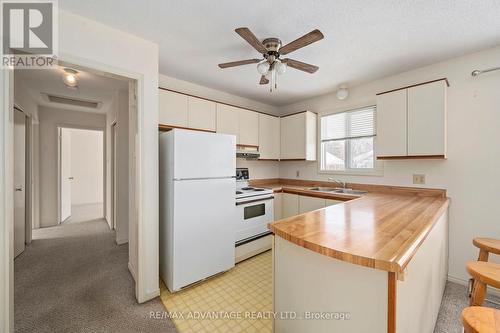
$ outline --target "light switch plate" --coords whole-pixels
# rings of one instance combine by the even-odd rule
[[[425,174],[413,174],[413,184],[425,184]]]

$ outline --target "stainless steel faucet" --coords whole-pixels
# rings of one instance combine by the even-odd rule
[[[331,177],[327,179],[330,181],[332,181],[342,186],[343,189],[346,189],[347,185],[347,182],[338,180],[334,178]]]

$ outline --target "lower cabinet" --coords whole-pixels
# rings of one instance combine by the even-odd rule
[[[331,206],[334,205],[341,203],[343,203],[343,201],[330,199],[325,199],[325,207]]]
[[[324,199],[316,197],[308,196],[286,193],[275,193],[274,208],[275,221],[278,220],[308,212],[326,207],[338,204],[343,202],[343,201],[328,199]]]
[[[325,206],[325,199],[321,198],[306,196],[301,196],[303,195],[299,196],[299,212],[300,214],[312,211],[326,207]]]
[[[282,218],[285,218],[297,215],[299,214],[299,195],[295,194],[283,193],[282,196]]]
[[[283,212],[282,206],[283,208],[282,202],[282,198],[283,194],[281,193],[275,193],[274,196],[274,221],[276,221],[282,219],[282,210]]]

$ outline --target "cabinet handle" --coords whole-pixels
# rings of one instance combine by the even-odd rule
[[[16,191],[22,192],[23,191],[22,187],[17,187],[19,188],[15,188],[15,192]]]
[[[74,177],[68,177],[69,180],[74,180]]]

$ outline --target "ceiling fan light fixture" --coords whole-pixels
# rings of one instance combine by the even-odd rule
[[[275,63],[274,67],[275,67],[277,74],[281,75],[286,73],[287,67],[286,63],[281,62],[280,60],[276,60]]]
[[[270,64],[266,61],[268,60],[264,60],[258,64],[257,67],[257,71],[262,75],[266,75],[268,72],[270,68]]]

